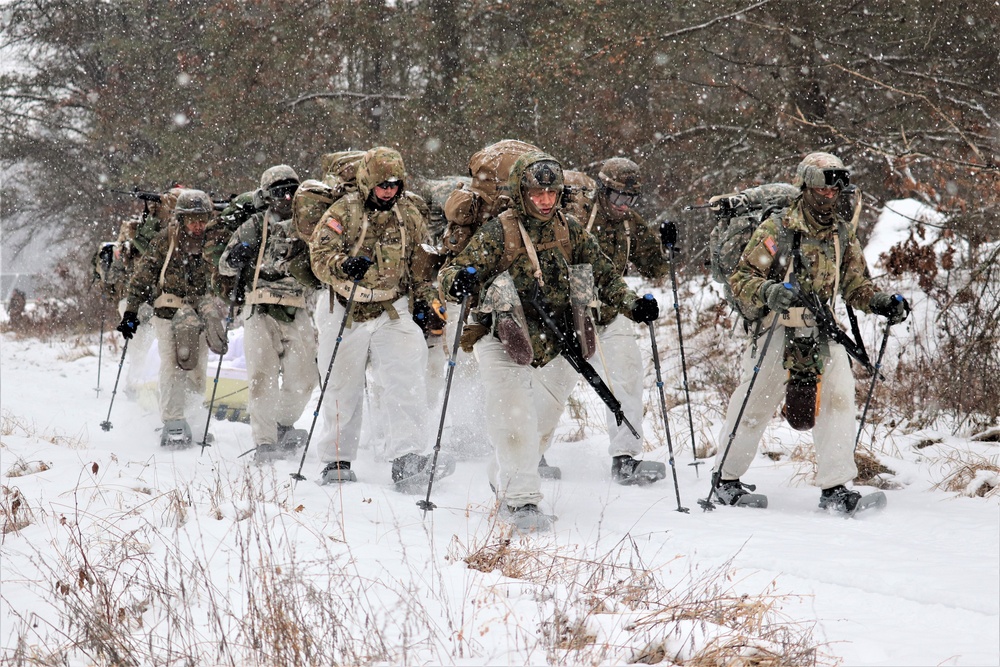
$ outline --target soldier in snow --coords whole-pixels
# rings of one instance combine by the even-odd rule
[[[266,170],[261,177],[257,198],[267,207],[243,222],[232,236],[221,255],[218,268],[221,275],[243,280],[244,306],[244,350],[247,365],[250,421],[255,447],[255,461],[260,463],[292,454],[307,436],[305,430],[293,429],[317,383],[316,364],[316,335],[307,303],[320,285],[311,271],[307,243],[294,235],[292,228],[292,203],[300,178],[288,165],[277,165]]]
[[[853,308],[887,317],[892,324],[904,321],[910,308],[903,296],[884,293],[873,285],[853,224],[838,202],[842,192],[850,186],[850,173],[839,158],[831,154],[818,152],[807,155],[798,166],[793,184],[801,191],[788,208],[775,212],[754,231],[729,281],[742,313],[761,313],[752,330],[752,340],[744,356],[742,381],[731,397],[722,434],[724,443],[736,431],[730,447],[721,447],[716,459],[716,497],[728,505],[744,504],[750,488],[739,479],[749,468],[764,429],[783,397],[789,424],[800,430],[813,429],[817,463],[816,483],[822,490],[819,507],[845,512],[853,512],[862,494],[846,487],[859,473],[854,460],[855,386],[846,348],[818,327],[815,315],[800,302],[803,295],[831,308],[838,296]],[[751,395],[747,395],[762,337],[777,315],[779,321],[760,367]],[[738,427],[734,422],[745,399],[747,404]]]
[[[487,429],[495,451],[489,472],[491,484],[501,499],[501,516],[523,530],[548,530],[552,519],[538,509],[542,496],[538,465],[579,375],[560,352],[560,345],[545,318],[555,323],[581,356],[588,358],[593,351],[593,324],[587,312],[596,296],[613,312],[640,322],[652,322],[659,313],[655,299],[639,299],[626,285],[619,270],[602,254],[595,239],[575,220],[557,207],[564,182],[562,166],[551,156],[535,150],[519,156],[509,173],[510,208],[481,227],[465,247],[439,274],[440,287],[456,302],[469,294],[479,298],[478,328],[481,338],[474,345],[486,394]]]
[[[227,348],[224,320],[224,306],[211,295],[209,287],[211,268],[203,253],[206,229],[213,217],[212,200],[203,191],[186,189],[178,192],[169,223],[150,240],[148,247],[138,262],[127,287],[125,313],[117,329],[125,339],[131,339],[139,327],[138,309],[143,303],[150,303],[153,308],[153,325],[157,337],[160,360],[159,381],[159,408],[164,425],[161,436],[161,445],[183,447],[192,444],[191,429],[185,417],[186,401],[203,397],[206,379],[207,347],[217,354],[224,354]]]
[[[331,205],[316,226],[310,241],[311,267],[318,279],[329,286],[329,302],[322,298],[317,307],[320,369],[328,368],[342,322],[346,323],[323,402],[323,425],[316,444],[324,466],[321,476],[324,483],[352,481],[357,478],[351,468],[360,444],[367,369],[371,372],[373,394],[378,396],[375,416],[387,433],[388,456],[392,459],[391,475],[398,491],[416,493],[426,486],[430,471],[430,456],[422,453],[428,447],[426,387],[427,347],[420,327],[409,314],[411,295],[416,309],[425,309],[438,295],[430,282],[414,276],[413,267],[418,245],[430,241],[424,218],[405,192],[406,174],[401,155],[393,149],[379,146],[366,152],[357,169],[357,190],[348,193]],[[454,461],[438,458],[439,477],[454,471]]]

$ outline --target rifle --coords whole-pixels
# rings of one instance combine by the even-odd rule
[[[871,373],[884,380],[878,368],[872,364],[864,348],[849,337],[838,325],[829,306],[823,303],[818,295],[814,293],[806,293],[794,272],[789,279],[792,290],[799,302],[813,314],[819,331],[833,341],[843,346],[848,355],[859,363]]]
[[[144,202],[150,202],[161,203],[161,193],[139,190],[138,186],[136,186],[130,191],[111,190],[111,193],[128,195],[138,199]]]
[[[536,280],[534,294],[529,303],[534,307],[545,326],[553,333],[559,352],[596,392],[601,399],[614,415],[619,426],[624,423],[636,438],[640,437],[634,426],[626,418],[622,409],[621,404],[593,367],[583,356],[579,347],[579,343],[574,336],[568,335],[555,320],[541,293],[541,288]]]

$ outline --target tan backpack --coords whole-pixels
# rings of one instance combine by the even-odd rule
[[[327,209],[348,191],[343,183],[332,186],[325,182],[312,179],[307,179],[300,184],[293,197],[292,206],[292,231],[295,236],[308,243],[315,227]]]

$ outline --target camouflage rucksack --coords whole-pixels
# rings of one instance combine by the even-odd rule
[[[517,140],[503,140],[474,153],[469,162],[469,174],[472,180],[471,185],[454,190],[448,198],[444,206],[447,228],[442,238],[442,247],[451,254],[458,254],[481,225],[507,208],[510,199],[506,196],[507,181],[511,168],[518,157],[530,151],[539,151],[536,146]]]
[[[728,279],[735,271],[746,246],[757,227],[774,212],[788,207],[801,191],[788,183],[772,183],[733,194],[716,205],[716,224],[710,234],[709,246],[711,275],[714,281],[722,284],[724,296],[727,302],[746,319],[755,320],[762,314],[744,312],[732,292]]]
[[[295,236],[304,241],[309,242],[315,226],[328,208],[348,191],[343,183],[332,186],[326,182],[312,179],[307,179],[300,184],[293,197],[291,231]]]
[[[323,182],[331,187],[344,186],[348,189],[355,189],[357,170],[366,151],[341,151],[332,153],[324,154],[321,159],[321,167],[323,175]]]

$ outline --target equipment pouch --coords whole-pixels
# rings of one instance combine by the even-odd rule
[[[185,304],[177,310],[170,322],[174,340],[176,362],[181,369],[187,371],[193,370],[197,367],[203,328],[203,323],[197,312],[192,306]]]
[[[529,365],[534,357],[533,347],[519,294],[509,272],[504,271],[493,280],[484,294],[480,312],[492,314],[494,331],[512,360],[519,365]]]
[[[569,266],[570,276],[570,299],[574,328],[580,347],[582,355],[585,359],[591,358],[596,349],[596,332],[592,314],[593,310],[598,304],[595,294],[593,271],[591,264],[578,264]]]

